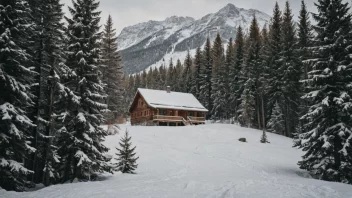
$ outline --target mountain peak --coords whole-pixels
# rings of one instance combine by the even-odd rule
[[[235,15],[239,15],[240,11],[240,9],[233,4],[229,3],[228,4],[217,12],[217,14],[225,14],[231,16]]]

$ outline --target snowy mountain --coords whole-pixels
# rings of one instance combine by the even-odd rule
[[[208,34],[213,41],[218,30],[225,43],[230,38],[234,38],[236,33],[236,29],[240,24],[246,32],[249,27],[254,13],[258,19],[259,24],[261,28],[270,20],[270,16],[257,10],[239,8],[232,4],[227,4],[226,6],[215,13],[207,15],[198,20],[188,17],[178,17],[176,16],[170,17],[163,21],[151,21],[124,28],[118,38],[118,42],[123,58],[126,72],[130,74],[142,71],[151,66],[159,67],[163,62],[163,58],[168,64],[170,57],[177,61],[177,58],[184,59],[187,50],[196,48],[204,44]]]
[[[174,198],[231,198],[235,197],[242,198],[271,198],[275,197],[296,198],[352,198],[351,185],[333,182],[328,182],[311,178],[306,171],[300,170],[297,164],[304,152],[292,147],[292,139],[270,133],[267,134],[271,144],[263,144],[259,142],[262,131],[244,128],[235,125],[217,124],[198,125],[199,126],[179,127],[165,127],[121,126],[121,129],[128,129],[132,138],[132,145],[136,147],[136,152],[139,157],[138,162],[137,175],[114,173],[114,175],[109,174],[95,182],[84,182],[69,184],[54,185],[37,191],[20,193],[0,190],[0,197],[13,198],[77,198],[81,197],[88,198],[144,198],[148,197],[157,198],[163,197]],[[115,157],[116,149],[119,145],[120,138],[125,134],[121,133],[116,135],[107,137],[105,144],[110,149],[108,154]],[[247,138],[248,143],[239,142],[238,138]]]

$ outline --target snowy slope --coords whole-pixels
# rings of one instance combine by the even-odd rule
[[[13,198],[57,198],[61,197],[74,198],[80,197],[89,198],[114,198],[118,197],[127,198],[158,198],[165,197],[174,198],[187,197],[199,198],[266,197],[271,198],[276,197],[305,198],[352,198],[352,186],[339,183],[326,182],[309,178],[305,171],[300,170],[296,164],[302,154],[299,150],[292,148],[292,140],[278,135],[268,134],[271,144],[263,144],[259,143],[261,132],[256,130],[241,128],[237,126],[215,124],[202,126],[178,127],[128,127],[132,136],[133,143],[137,146],[137,151],[140,157],[137,175],[126,175],[116,174],[108,177],[104,181],[58,185],[46,188],[35,192],[19,193],[0,191],[0,197]],[[119,135],[108,137],[106,144],[111,148],[110,155],[115,153],[114,147],[118,145]],[[237,139],[245,136],[249,142],[241,143]]]
[[[222,38],[225,44],[229,38],[235,38],[237,26],[241,25],[246,32],[249,29],[253,16],[256,15],[260,28],[269,22],[270,16],[257,10],[239,8],[232,4],[227,4],[225,7],[214,13],[205,16],[197,20],[189,17],[172,17],[168,18],[164,21],[151,21],[124,28],[118,37],[118,41],[122,55],[125,67],[127,73],[132,74],[142,71],[151,66],[156,67],[160,67],[160,62],[164,59],[168,62],[171,57],[176,61],[178,57],[184,57],[188,49],[194,49],[204,45],[206,38],[209,36],[213,41],[218,31]]]

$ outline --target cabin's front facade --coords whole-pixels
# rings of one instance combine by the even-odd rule
[[[208,110],[203,107],[195,97],[191,94],[167,91],[156,90],[142,89],[138,89],[136,95],[130,108],[131,122],[132,125],[162,126],[179,126],[192,125],[205,124],[205,114]]]

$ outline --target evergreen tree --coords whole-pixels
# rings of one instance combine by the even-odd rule
[[[253,125],[254,120],[253,118],[255,114],[255,94],[253,91],[254,84],[255,84],[252,78],[248,78],[244,86],[244,90],[241,96],[241,103],[239,107],[239,118],[238,118],[241,125],[246,126],[250,129]]]
[[[314,37],[312,32],[312,28],[308,11],[307,10],[304,0],[302,0],[300,14],[299,13],[298,34],[298,42],[299,54],[302,67],[301,66],[301,71],[303,71],[303,79],[308,79],[308,73],[311,69],[309,62],[302,61],[308,59],[310,56],[311,50],[309,50],[309,48],[312,44]],[[299,112],[299,116],[301,117],[308,112],[309,107],[309,103],[306,101],[301,101]],[[304,124],[307,124],[302,120],[300,120],[300,124],[298,127],[299,131],[298,129],[297,133],[304,131],[306,131]],[[304,90],[304,86],[302,82],[301,87],[302,85],[302,91],[307,92]]]
[[[200,92],[202,76],[201,77],[202,65],[202,52],[200,47],[199,46],[196,50],[196,52],[194,60],[193,74],[192,87],[191,91],[195,97],[199,100],[200,100]]]
[[[245,83],[244,91],[241,96],[242,104],[239,109],[239,113],[243,113],[246,118],[241,120],[246,122],[248,126],[254,126],[252,122],[258,121],[258,128],[262,127],[261,126],[261,102],[260,95],[258,91],[260,89],[261,83],[259,82],[259,78],[262,71],[261,56],[260,54],[261,50],[261,45],[260,34],[258,25],[256,17],[254,15],[251,25],[250,29],[250,33],[248,41],[248,51],[244,62],[243,71],[243,79]],[[252,110],[253,107],[254,112],[247,112]],[[247,117],[251,115],[253,117]]]
[[[299,15],[298,34],[298,45],[300,49],[301,60],[303,60],[307,58],[308,55],[309,57],[309,52],[308,47],[311,46],[313,38],[312,28],[308,11],[307,10],[304,0],[302,0],[301,5],[301,9]],[[304,78],[306,79],[308,78],[309,64],[305,63],[303,63]]]
[[[116,160],[119,161],[115,164],[117,172],[118,171],[120,171],[123,173],[135,174],[135,170],[137,167],[138,166],[136,162],[137,161],[139,157],[135,157],[136,155],[135,151],[136,147],[134,147],[132,148],[131,138],[129,135],[128,131],[126,129],[125,135],[121,140],[119,144],[121,148],[116,148],[118,151]]]
[[[29,17],[30,12],[27,1],[23,0],[12,0],[8,1],[3,1],[0,5],[0,90],[1,90],[0,99],[0,187],[7,190],[25,191],[26,176],[34,172],[25,167],[23,163],[29,154],[35,152],[35,148],[30,146],[28,142],[32,139],[31,130],[35,126],[28,116],[27,110],[34,105],[33,100],[33,95],[30,94],[31,85],[34,81],[35,72],[31,70],[29,62],[32,58],[26,51],[26,38],[30,37],[31,29]]]
[[[279,71],[280,65],[279,61],[281,57],[280,56],[282,49],[281,45],[282,27],[282,15],[278,3],[276,2],[271,21],[269,32],[269,36],[268,59],[269,69],[268,74],[269,72],[268,87],[268,109],[272,109],[272,108],[277,101],[281,104],[282,96],[282,89],[281,91],[282,83],[281,81],[282,75],[281,71]],[[271,113],[269,111],[269,116]]]
[[[68,38],[67,51],[68,55],[66,65],[76,73],[78,77],[70,79],[67,83],[68,87],[72,90],[72,95],[68,104],[66,116],[64,119],[65,126],[59,130],[60,134],[59,143],[59,153],[61,157],[63,181],[71,180],[72,181],[76,178],[83,181],[95,179],[98,172],[110,171],[110,167],[107,163],[108,159],[105,154],[109,149],[102,144],[107,132],[99,126],[105,121],[102,114],[106,110],[107,106],[101,102],[107,98],[104,92],[104,86],[99,77],[101,72],[99,71],[101,62],[100,55],[100,45],[99,41],[102,35],[99,31],[100,12],[96,11],[100,4],[94,0],[80,0],[78,1],[73,1],[73,8],[69,7],[72,18],[65,17],[68,24],[66,33]]]
[[[175,70],[172,59],[170,59],[170,61],[169,66],[167,70],[166,81],[166,86],[170,86],[173,89],[175,89],[176,85],[176,80],[175,76],[176,76]]]
[[[57,148],[55,144],[56,131],[61,124],[58,124],[63,105],[69,89],[62,83],[62,79],[74,75],[64,64],[65,59],[64,50],[64,34],[63,36],[64,25],[62,21],[63,16],[62,5],[59,0],[31,0],[29,4],[32,10],[32,17],[35,29],[35,33],[27,40],[30,45],[29,50],[33,55],[35,69],[38,74],[35,80],[34,86],[35,104],[31,112],[31,116],[36,123],[37,127],[33,131],[34,138],[32,144],[36,149],[36,153],[33,155],[31,160],[27,162],[28,166],[35,171],[31,180],[36,183],[42,183],[45,185],[49,185],[54,182],[59,176],[55,166],[59,158],[56,153]]]
[[[267,129],[271,132],[284,135],[285,127],[285,122],[283,113],[279,104],[276,102],[273,108],[272,113],[270,120],[269,120],[267,125]]]
[[[269,46],[269,37],[268,32],[267,25],[265,24],[261,32],[262,47],[260,52],[261,58],[262,71],[260,75],[259,80],[261,84],[261,88],[259,91],[260,96],[261,94],[262,106],[262,119],[263,127],[264,129],[267,123],[266,120],[270,120],[270,116],[268,106],[272,106],[267,104],[267,101],[269,97],[268,94],[270,90],[268,87],[268,79],[270,79],[270,73],[271,71],[269,65],[270,58],[269,53],[270,55]]]
[[[193,65],[191,56],[189,50],[188,50],[186,58],[184,62],[184,67],[182,73],[182,75],[180,79],[181,89],[180,91],[185,93],[189,93],[191,92],[192,80],[192,65]]]
[[[212,52],[213,63],[212,82],[212,95],[211,95],[213,103],[213,107],[212,112],[213,118],[218,119],[222,119],[226,118],[226,112],[227,99],[226,94],[227,90],[226,89],[227,73],[225,65],[225,60],[224,51],[221,38],[220,37],[219,33],[218,33],[213,45]]]
[[[152,80],[151,84],[153,85],[152,88],[158,90],[162,89],[163,88],[159,86],[161,85],[159,84],[161,80],[161,77],[158,69],[157,68],[153,70],[152,76]]]
[[[300,134],[296,138],[295,146],[298,146],[306,152],[302,160],[298,163],[301,169],[307,170],[313,175],[321,179],[331,181],[337,181],[352,184],[352,149],[351,108],[351,90],[350,86],[352,81],[351,47],[351,17],[349,5],[341,0],[319,0],[316,4],[319,13],[312,15],[317,22],[314,28],[317,34],[313,46],[309,49],[313,50],[312,57],[309,59],[314,69],[308,73],[308,79],[305,80],[306,88],[309,92],[303,97],[312,104],[308,112],[302,117],[308,122],[307,126],[308,132]]]
[[[202,76],[202,78],[200,90],[200,94],[202,98],[202,103],[209,111],[207,115],[208,119],[211,115],[211,111],[213,108],[213,102],[211,97],[212,91],[212,71],[213,73],[212,65],[213,65],[210,40],[211,39],[207,38],[203,53],[203,65],[204,65],[201,72]]]
[[[150,89],[154,86],[153,81],[153,69],[154,68],[150,67],[148,72],[145,77],[142,77],[143,78],[141,79],[145,78],[145,83],[142,83],[142,88],[146,88]],[[145,75],[144,72],[145,72],[144,70],[142,75],[142,76]],[[144,80],[140,80],[142,81]]]
[[[136,93],[138,88],[142,88],[141,85],[142,84],[141,80],[141,76],[140,74],[136,74],[134,77],[134,87],[132,91],[134,95]]]
[[[295,26],[291,12],[290,5],[287,1],[286,3],[285,10],[283,15],[281,44],[282,46],[282,51],[280,54],[281,57],[279,62],[280,66],[279,71],[282,75],[281,84],[282,82],[282,90],[284,101],[281,101],[284,107],[285,123],[285,135],[291,137],[293,132],[295,132],[295,128],[298,124],[299,116],[298,118],[301,90],[300,78],[301,76],[301,63],[297,51],[298,51],[296,35]]]
[[[105,85],[106,85],[105,90],[107,95],[106,103],[108,107],[109,112],[105,116],[106,120],[110,123],[116,123],[119,117],[123,112],[123,106],[122,102],[123,98],[123,77],[124,73],[120,55],[118,51],[116,31],[113,27],[113,22],[110,14],[106,23],[103,34],[101,52],[102,50],[102,60],[103,68],[102,72],[103,74],[102,79]]]
[[[174,91],[178,92],[182,91],[181,88],[182,90],[183,80],[185,79],[182,79],[183,67],[183,66],[180,60],[178,59],[176,63],[176,66],[174,68],[174,73],[172,77],[174,82]]]
[[[244,38],[244,34],[241,26],[239,26],[237,30],[237,31],[234,49],[235,53],[234,58],[235,62],[234,66],[229,68],[229,80],[230,78],[229,86],[230,94],[229,98],[231,106],[232,111],[231,113],[237,120],[237,112],[239,104],[238,102],[241,96],[243,89],[243,83],[244,79],[242,73],[241,74],[244,59],[245,47]]]
[[[153,72],[152,68],[151,67],[149,71],[150,73],[147,74],[146,70],[143,71],[141,75],[141,86],[142,88],[146,88],[148,83],[148,81],[149,79],[149,85],[152,85],[150,84],[152,79],[152,77],[151,79]],[[148,75],[148,74],[151,76],[149,76],[150,78],[148,79]]]
[[[163,64],[159,69],[160,79],[159,85],[158,89],[163,90],[165,90],[167,85],[166,84],[167,79],[166,81],[167,70]]]

